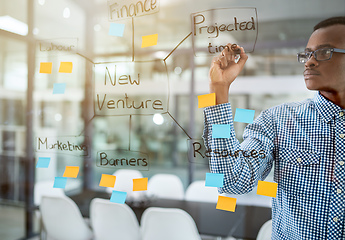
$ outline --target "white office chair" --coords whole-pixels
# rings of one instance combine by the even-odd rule
[[[161,198],[182,200],[184,197],[184,188],[182,182],[178,176],[171,174],[156,174],[150,178],[148,182],[148,186],[147,193],[148,196]]]
[[[40,208],[43,222],[43,224],[47,232],[48,239],[61,240],[87,240],[92,239],[93,235],[92,232],[84,220],[77,205],[67,196],[63,197],[59,196],[43,196],[41,202]]]
[[[40,205],[42,196],[65,196],[65,193],[63,189],[61,188],[53,188],[54,184],[54,181],[41,181],[36,183],[35,182],[34,191],[34,203],[37,207],[38,206]]]
[[[143,178],[143,176],[140,171],[136,170],[120,169],[113,173],[114,176],[116,176],[116,179],[114,188],[106,188],[107,193],[112,193],[113,190],[127,192],[127,194],[126,199],[132,201],[141,200],[145,198],[146,194],[144,191],[134,191],[133,193],[133,179],[139,178]]]
[[[55,181],[39,181],[41,182],[36,182],[34,186],[34,203],[36,206],[40,206],[42,196],[57,196],[64,197],[65,193],[63,189],[59,188],[53,188],[54,182]],[[39,210],[36,210],[35,213],[37,219],[39,223],[40,238],[42,239],[46,239],[46,233],[42,223],[41,215]]]
[[[206,187],[205,185],[205,181],[200,180],[202,181],[195,181],[189,185],[186,191],[185,196],[185,200],[190,201],[209,202],[216,203],[218,200],[218,191],[216,187]]]
[[[130,207],[125,204],[121,204],[113,203],[107,200],[96,198],[91,201],[90,210],[90,215],[91,225],[93,229],[95,237],[95,240],[111,240],[115,239],[124,240],[140,240],[140,230],[138,221],[133,211]]]
[[[260,229],[256,239],[259,240],[271,240],[272,230],[272,220],[269,220],[265,223],[264,223]]]
[[[141,221],[141,226],[142,240],[163,240],[201,240],[198,230],[194,221],[192,217],[186,212],[180,209],[172,208],[160,208],[152,207],[147,209],[146,209],[142,216]]]

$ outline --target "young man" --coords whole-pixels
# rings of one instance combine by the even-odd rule
[[[274,181],[278,183],[277,197],[272,200],[272,216],[273,226],[272,239],[286,240],[319,239],[345,239],[345,127],[345,17],[338,17],[325,20],[316,25],[304,52],[298,54],[298,61],[305,64],[304,78],[307,88],[318,92],[313,99],[308,99],[302,102],[288,103],[265,110],[260,115],[254,122],[246,127],[243,138],[245,139],[240,145],[235,136],[231,106],[228,102],[229,87],[241,71],[248,57],[241,47],[240,59],[235,59],[234,48],[229,44],[219,56],[213,59],[210,71],[210,93],[216,93],[216,105],[205,109],[204,113],[205,119],[204,140],[207,151],[211,151],[210,168],[213,173],[224,173],[224,187],[218,189],[223,193],[245,194],[251,191],[257,184],[259,180],[264,180],[271,170],[274,162]],[[230,124],[230,138],[212,138],[212,127],[216,124]],[[264,155],[259,158],[258,151],[264,151]],[[242,149],[242,154],[232,154]],[[225,154],[214,154],[219,151]]]

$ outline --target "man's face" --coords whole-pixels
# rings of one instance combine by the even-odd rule
[[[305,64],[304,79],[305,79],[306,85],[309,90],[314,90],[332,92],[345,92],[345,53],[333,53],[331,60],[321,61],[316,61],[313,55]],[[315,50],[328,47],[345,49],[345,25],[336,24],[338,25],[328,26],[330,27],[321,28],[313,32],[307,44],[306,51],[315,51]]]

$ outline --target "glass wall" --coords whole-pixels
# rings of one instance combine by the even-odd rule
[[[265,0],[255,1],[177,1],[161,0],[158,12],[145,16],[109,21],[107,1],[99,0],[86,1],[78,0],[14,0],[0,2],[0,112],[0,211],[9,211],[6,216],[13,216],[12,232],[1,223],[0,239],[17,239],[26,235],[25,222],[38,220],[34,215],[28,220],[24,218],[26,195],[26,146],[31,146],[34,152],[35,184],[42,182],[54,182],[55,177],[62,177],[67,166],[80,166],[78,178],[69,179],[64,190],[67,195],[72,195],[87,189],[105,191],[99,184],[101,174],[113,174],[120,167],[100,166],[100,153],[126,152],[127,156],[142,154],[148,158],[149,169],[140,169],[143,176],[149,178],[158,173],[169,173],[177,175],[182,180],[185,190],[192,181],[205,179],[205,173],[209,171],[208,163],[191,163],[188,138],[202,142],[203,124],[203,109],[198,108],[197,96],[208,93],[208,72],[212,56],[195,56],[191,36],[191,14],[212,9],[225,8],[252,7],[257,9],[258,31],[254,52],[248,53],[249,58],[244,69],[229,91],[232,108],[254,109],[256,118],[265,109],[286,102],[297,101],[312,97],[315,93],[306,90],[302,75],[304,67],[296,62],[296,53],[304,49],[314,25],[322,19],[343,14],[345,3],[341,0],[327,1],[315,0],[286,2]],[[27,107],[28,81],[28,59],[34,60],[33,97],[33,109],[29,111]],[[142,36],[158,34],[157,45],[142,48]],[[124,24],[123,36],[115,36],[108,33],[112,23]],[[247,204],[262,200],[267,205],[271,199],[258,199],[254,191],[240,199]],[[247,124],[235,122],[236,137],[242,142],[242,133]],[[39,158],[50,158],[49,168],[36,168]],[[32,143],[26,144],[28,128],[33,131]],[[28,114],[33,118],[32,126],[25,125]],[[28,18],[29,4],[33,6],[32,19]],[[28,34],[29,20],[33,21],[32,34]],[[35,45],[35,52],[28,57],[29,47]],[[72,150],[62,144],[73,144]],[[39,232],[36,221],[33,232]],[[82,150],[76,148],[83,146],[87,148]],[[268,178],[273,181],[272,172]]]

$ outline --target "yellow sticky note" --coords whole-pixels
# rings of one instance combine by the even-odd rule
[[[76,178],[78,175],[79,171],[79,167],[77,166],[66,166],[63,176],[63,177]]]
[[[138,179],[133,179],[133,191],[146,191],[147,189],[148,182],[148,178],[140,178]]]
[[[271,197],[275,198],[276,196],[277,191],[278,183],[262,181],[259,180],[258,182],[257,193],[258,195],[262,195]]]
[[[218,196],[218,200],[217,202],[216,209],[228,211],[235,212],[236,204],[236,198],[227,197],[223,196]]]
[[[198,108],[202,108],[210,106],[212,106],[216,105],[216,94],[214,93],[209,93],[211,94],[199,95],[198,98]]]
[[[59,73],[72,73],[73,65],[73,63],[71,62],[61,62],[60,65],[59,69]]]
[[[40,64],[40,68],[39,73],[43,73],[50,74],[52,73],[52,62],[41,62]]]
[[[142,43],[141,48],[149,47],[152,46],[157,45],[158,38],[158,34],[154,34],[152,35],[142,36]]]
[[[106,174],[102,174],[101,180],[99,186],[106,187],[108,187],[113,188],[115,184],[116,176]]]

